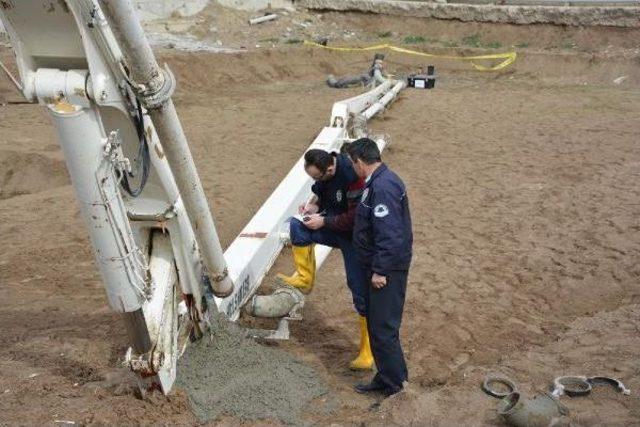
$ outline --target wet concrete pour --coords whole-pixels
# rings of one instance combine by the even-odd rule
[[[213,420],[220,416],[226,415],[249,420],[270,419],[297,425],[303,424],[301,414],[311,401],[327,393],[327,387],[312,368],[300,362],[282,350],[261,345],[253,340],[245,338],[242,329],[219,318],[212,327],[211,339],[207,337],[189,346],[179,363],[178,370],[178,385],[187,392],[194,413],[201,422]]]

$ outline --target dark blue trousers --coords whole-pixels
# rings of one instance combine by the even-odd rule
[[[386,276],[387,284],[381,289],[376,289],[371,286],[372,271],[368,268],[367,273],[368,282],[367,303],[368,310],[367,316],[371,347],[375,362],[378,371],[373,381],[395,391],[399,391],[402,387],[403,382],[408,379],[408,372],[400,342],[399,332],[401,324],[407,284],[408,270],[400,270],[392,271]]]
[[[364,267],[357,257],[353,245],[349,236],[343,233],[336,232],[324,227],[317,230],[308,229],[300,220],[293,218],[290,221],[290,237],[292,245],[299,246],[307,246],[314,243],[340,249],[343,257],[348,286],[352,294],[352,298],[355,309],[362,316],[366,316],[366,297],[367,287],[370,282],[366,280],[366,271]]]

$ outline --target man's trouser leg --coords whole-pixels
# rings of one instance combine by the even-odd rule
[[[366,267],[361,263],[357,257],[355,249],[352,243],[349,239],[345,238],[341,242],[340,247],[344,261],[347,284],[352,294],[352,299],[355,310],[362,316],[366,316],[366,296],[368,280],[366,276],[367,272]]]
[[[341,250],[343,257],[348,286],[352,294],[352,298],[354,306],[359,316],[360,341],[359,346],[359,352],[357,356],[350,364],[350,369],[355,370],[368,370],[372,369],[374,363],[371,349],[366,316],[366,300],[367,284],[366,269],[357,257],[354,247],[350,239],[344,238],[341,246]]]
[[[367,275],[369,284],[367,302],[368,316],[368,323],[371,345],[378,372],[373,381],[382,384],[393,392],[399,391],[408,377],[406,364],[400,342],[399,335],[405,298],[408,271],[392,271],[386,276],[387,284],[381,289],[375,289],[370,284],[371,272]]]

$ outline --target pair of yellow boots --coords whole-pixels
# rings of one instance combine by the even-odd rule
[[[305,294],[309,294],[313,288],[315,280],[316,266],[314,245],[306,246],[292,246],[293,257],[296,268],[296,272],[291,276],[287,276],[280,274],[278,276],[282,281],[298,289]],[[367,322],[366,317],[360,316],[359,322],[360,330],[360,341],[359,354],[350,364],[350,369],[355,370],[371,370],[374,364],[374,361],[370,346],[370,342],[367,327]]]

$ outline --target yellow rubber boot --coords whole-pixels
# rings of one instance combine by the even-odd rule
[[[365,316],[360,316],[360,347],[358,356],[350,363],[350,370],[369,370],[373,368],[374,363],[374,359],[372,354],[367,326],[367,320]]]
[[[292,246],[292,250],[296,271],[292,276],[286,276],[282,274],[278,274],[277,277],[287,284],[297,288],[302,292],[306,294],[310,293],[314,285],[316,269],[316,263],[314,247],[314,244],[306,246]]]

